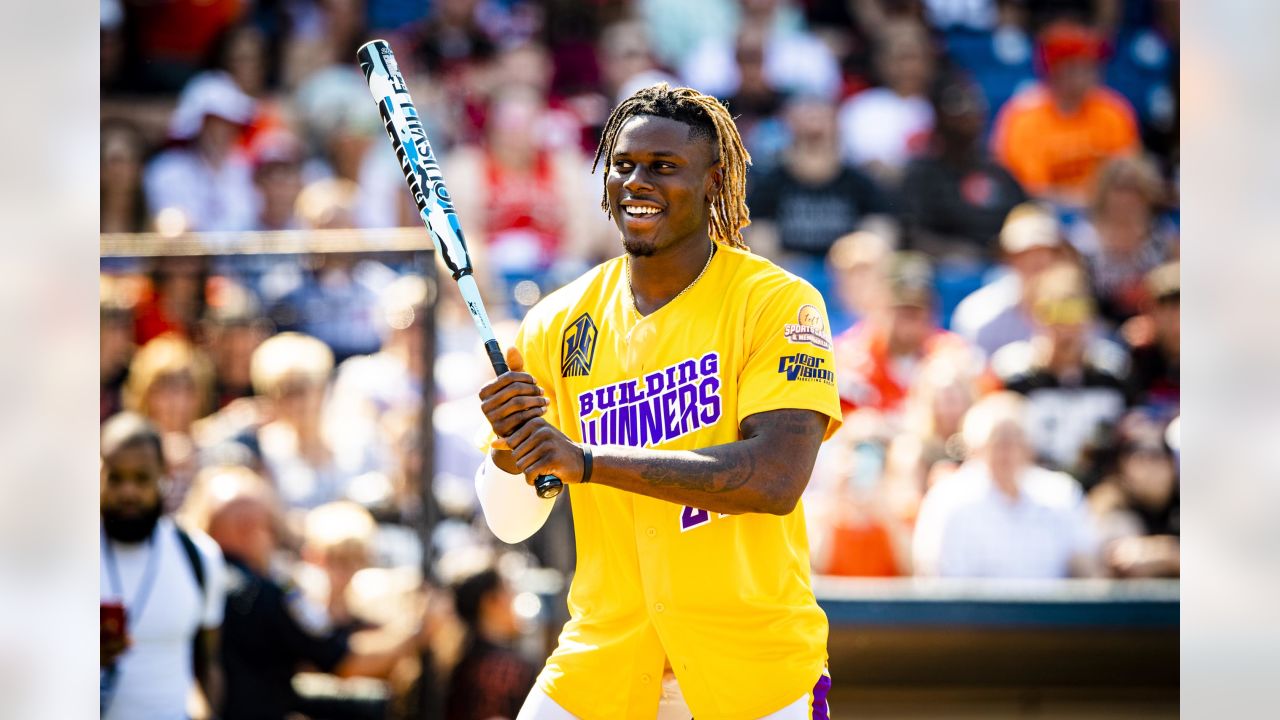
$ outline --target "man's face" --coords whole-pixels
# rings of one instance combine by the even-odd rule
[[[1041,246],[1035,246],[1028,249],[1008,255],[1008,263],[1019,276],[1026,283],[1056,262],[1058,258],[1058,252],[1056,248]]]
[[[691,127],[678,121],[650,116],[639,116],[630,119],[622,126],[609,165],[606,186],[610,214],[622,235],[624,249],[632,256],[650,256],[694,236],[708,237],[708,199],[719,180],[719,165],[713,162],[711,142],[703,137],[691,137]]]
[[[163,475],[163,462],[157,447],[147,442],[136,442],[119,449],[102,461],[100,497],[100,511],[107,536],[122,542],[140,542],[149,536],[161,513],[160,480]]]
[[[1096,85],[1098,80],[1098,67],[1095,61],[1085,58],[1062,60],[1049,74],[1049,85],[1053,94],[1062,104],[1075,105],[1082,101],[1086,93]]]
[[[899,305],[892,308],[890,316],[889,341],[891,350],[895,355],[912,355],[919,354],[933,327],[930,310],[914,305]]]
[[[1033,456],[1025,435],[1019,426],[1012,422],[1004,422],[994,428],[985,449],[985,458],[993,477],[999,481],[1011,483],[1016,481],[1017,476],[1024,467],[1032,462]]]

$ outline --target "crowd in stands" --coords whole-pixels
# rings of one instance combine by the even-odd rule
[[[689,85],[725,100],[750,152],[748,245],[817,286],[827,301],[845,424],[821,450],[805,499],[814,572],[836,575],[994,578],[1179,576],[1178,0],[102,0],[101,232],[151,233],[162,257],[101,261],[101,394],[104,545],[116,545],[123,588],[103,585],[103,598],[130,603],[149,566],[133,555],[139,528],[184,527],[207,565],[200,589],[229,598],[216,612],[191,593],[189,620],[134,618],[136,632],[102,661],[117,701],[161,704],[139,682],[168,651],[186,668],[194,651],[173,638],[221,624],[221,676],[185,675],[233,713],[260,698],[318,717],[409,717],[429,706],[451,718],[511,717],[533,678],[518,649],[526,619],[558,617],[520,587],[521,568],[550,568],[566,579],[573,569],[572,525],[563,502],[542,532],[518,548],[501,545],[485,530],[471,485],[486,425],[474,397],[490,371],[465,309],[403,256],[380,252],[261,256],[163,256],[163,244],[196,232],[215,248],[231,233],[421,226],[354,56],[370,38],[389,39],[443,166],[501,340],[507,342],[532,303],[619,250],[591,163],[608,110],[636,89],[658,82]],[[279,643],[256,618],[266,598],[280,601]],[[433,408],[422,406],[428,367],[434,368]],[[133,717],[120,709],[104,691],[104,717]],[[423,332],[433,312],[435,357]],[[436,472],[424,485],[428,450]]]

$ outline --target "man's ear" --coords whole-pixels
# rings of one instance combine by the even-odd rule
[[[707,177],[705,197],[706,202],[713,202],[714,197],[718,194],[722,186],[724,169],[723,162],[717,161],[711,167],[708,172]]]

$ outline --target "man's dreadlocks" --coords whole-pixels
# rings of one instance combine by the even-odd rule
[[[611,159],[620,129],[625,122],[633,117],[646,115],[671,119],[690,126],[694,136],[714,141],[717,160],[722,161],[722,181],[711,204],[709,232],[712,239],[737,248],[748,249],[741,235],[741,229],[750,223],[749,212],[745,202],[745,185],[747,168],[751,161],[734,122],[726,107],[716,98],[686,87],[672,89],[664,82],[639,90],[616,107],[606,122],[593,164],[593,173],[603,157],[607,166]],[[603,176],[605,189],[602,193],[601,207],[608,211],[607,188],[608,167]]]

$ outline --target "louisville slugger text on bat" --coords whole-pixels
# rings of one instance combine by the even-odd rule
[[[368,42],[357,50],[357,58],[377,106],[417,207],[434,245],[457,284],[484,344],[489,359],[496,374],[501,375],[509,370],[496,339],[472,272],[472,265],[460,225],[444,180],[416,108],[410,96],[391,49],[386,41],[380,39]],[[555,476],[543,475],[535,479],[534,486],[538,496],[546,498],[556,497],[564,486]]]

